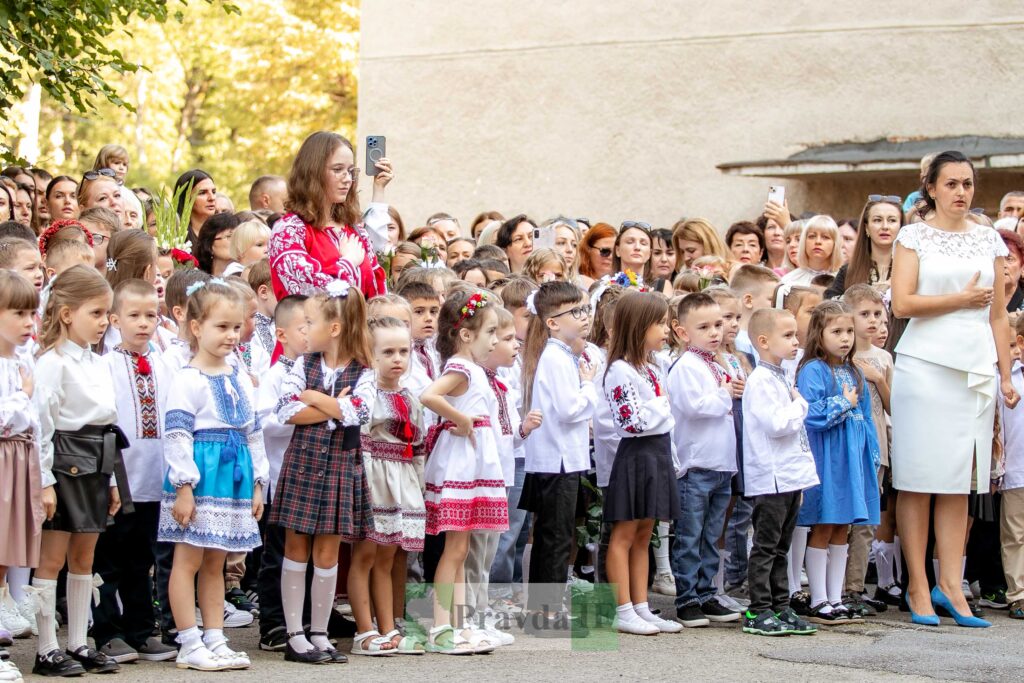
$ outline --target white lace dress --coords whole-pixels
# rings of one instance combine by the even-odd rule
[[[897,347],[891,399],[893,439],[890,455],[894,487],[898,490],[933,493],[964,494],[971,492],[974,469],[981,474],[982,488],[987,490],[997,394],[996,349],[989,320],[989,307],[982,309],[960,310],[933,317],[911,319]],[[939,295],[960,292],[976,272],[980,273],[979,286],[992,286],[994,279],[994,260],[1009,253],[995,229],[980,225],[964,232],[948,232],[918,222],[902,228],[896,243],[916,252],[920,263],[916,293],[922,295]]]

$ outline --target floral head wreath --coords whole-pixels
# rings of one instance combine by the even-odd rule
[[[486,306],[489,302],[486,296],[478,292],[470,296],[470,297],[460,310],[459,320],[455,324],[455,328],[459,327],[463,321],[467,320],[473,317],[479,309]]]
[[[94,244],[92,233],[80,222],[74,219],[63,219],[53,221],[39,237],[39,249],[41,257],[45,258],[46,252],[50,241],[56,233],[67,227],[77,227],[83,231],[86,237],[86,242],[91,248]]]
[[[334,280],[325,287],[326,294],[331,298],[347,298],[351,285],[347,281],[341,280]]]
[[[187,250],[173,248],[169,250],[168,254],[172,260],[174,270],[198,268],[198,262],[196,258],[190,254]]]
[[[590,298],[592,315],[596,314],[597,307],[602,297],[612,284],[626,288],[633,287],[642,292],[648,291],[645,285],[642,277],[637,275],[634,271],[627,269],[625,271],[607,275],[601,278],[600,283],[592,293]]]

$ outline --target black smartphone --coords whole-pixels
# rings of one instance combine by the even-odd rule
[[[386,156],[386,140],[385,136],[366,136],[366,160],[365,171],[368,176],[376,176],[378,172],[375,163]]]

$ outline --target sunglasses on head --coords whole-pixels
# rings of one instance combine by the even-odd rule
[[[624,221],[620,227],[620,232],[629,229],[639,229],[646,232],[650,232],[651,228],[650,224],[645,222],[631,221]]]
[[[103,177],[114,179],[116,179],[116,175],[115,171],[109,168],[102,168],[97,170],[84,172],[83,181],[93,181]],[[120,180],[117,184],[121,184]]]
[[[902,203],[902,199],[900,196],[892,195],[871,194],[866,198],[870,202],[888,202],[900,204]]]

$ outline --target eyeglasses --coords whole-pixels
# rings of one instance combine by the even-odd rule
[[[88,171],[83,174],[83,181],[93,181],[103,177],[114,179],[119,185],[123,185],[123,181],[117,180],[115,171],[109,168],[103,168],[93,171]]]
[[[110,237],[101,233],[97,232],[92,232],[93,244],[94,246],[98,246],[103,244],[110,241]]]
[[[551,318],[556,318],[568,314],[572,314],[573,318],[579,321],[585,320],[588,316],[590,312],[590,307],[586,305],[582,305],[548,317]]]
[[[612,255],[612,248],[599,248],[595,246],[590,248],[597,250],[599,255],[603,258],[610,258]]]
[[[226,231],[216,236],[213,241],[216,242],[220,241],[231,240],[233,236],[233,230],[229,231]]]
[[[353,181],[357,179],[361,170],[361,169],[357,167],[353,167],[349,170],[348,174]]]
[[[868,202],[888,202],[900,204],[903,202],[901,196],[891,195],[869,194],[867,198]]]
[[[629,221],[623,221],[620,227],[620,232],[624,231],[628,229],[639,229],[645,232],[650,232],[651,228],[650,224],[645,222]]]

